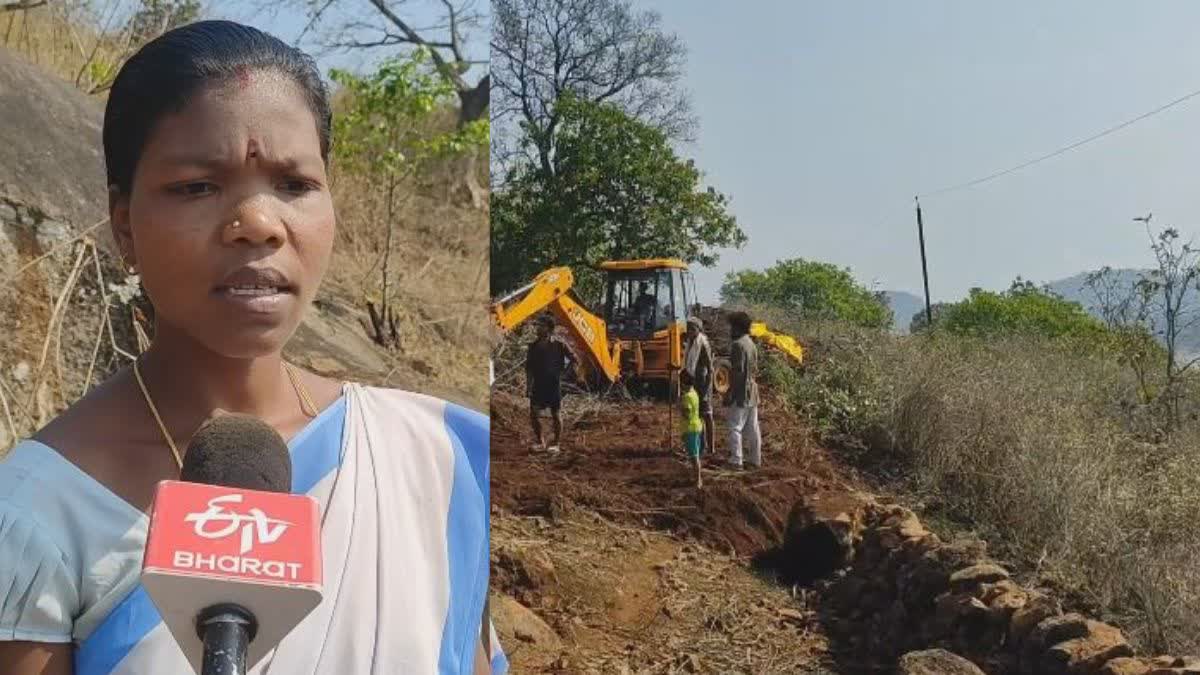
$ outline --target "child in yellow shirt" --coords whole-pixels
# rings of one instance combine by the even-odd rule
[[[700,455],[703,441],[703,425],[699,412],[699,396],[694,386],[693,376],[685,369],[680,371],[682,426],[683,445],[688,455],[692,460],[696,471],[696,485],[699,490],[702,486]]]

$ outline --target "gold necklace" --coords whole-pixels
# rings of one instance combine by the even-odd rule
[[[156,421],[165,440],[171,451],[178,468],[182,470],[182,457],[172,437],[168,431],[153,401],[145,384],[139,368],[140,356],[133,363],[133,373],[148,407]],[[284,368],[288,375],[300,401],[302,412],[307,416],[312,418],[319,414],[307,390],[299,378],[293,366],[284,361]]]

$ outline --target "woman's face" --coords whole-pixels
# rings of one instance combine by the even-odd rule
[[[292,335],[326,271],[333,242],[335,220],[315,119],[295,81],[272,71],[259,71],[198,91],[181,111],[161,118],[149,136],[136,169],[130,194],[113,200],[112,227],[126,259],[135,264],[155,309],[158,330],[192,338],[212,351],[233,358],[249,358],[278,352]]]

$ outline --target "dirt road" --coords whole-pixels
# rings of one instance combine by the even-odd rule
[[[855,488],[853,475],[814,444],[783,403],[768,395],[760,413],[764,434],[764,469],[740,473],[722,468],[725,442],[718,440],[718,456],[706,458],[703,489],[697,491],[673,429],[668,437],[666,404],[641,401],[600,403],[587,399],[569,399],[563,414],[567,430],[560,455],[531,451],[525,400],[499,391],[492,398],[493,588],[529,609],[553,631],[535,640],[531,628],[506,636],[517,672],[677,673],[688,672],[757,673],[830,672],[827,645],[804,591],[786,588],[752,571],[754,555],[780,543],[790,508],[801,494]]]

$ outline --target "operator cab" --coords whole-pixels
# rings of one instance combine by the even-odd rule
[[[604,316],[610,336],[627,339],[647,339],[675,324],[683,324],[694,311],[695,297],[694,280],[682,261],[669,259],[652,259],[631,261],[606,262],[599,265],[606,273]]]

